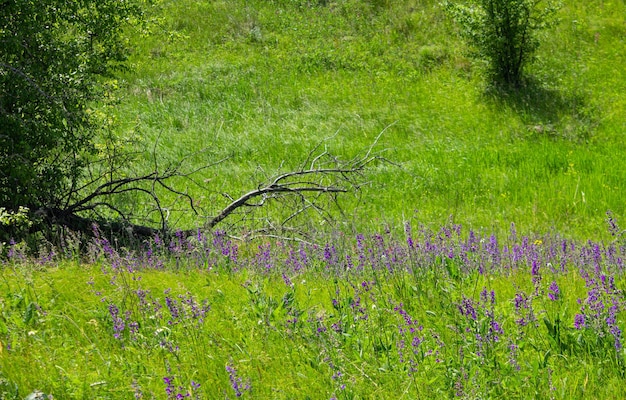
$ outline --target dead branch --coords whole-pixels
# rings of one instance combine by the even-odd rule
[[[185,200],[187,204],[185,209],[197,214],[194,198],[187,192],[176,187],[170,181],[180,178],[188,179],[200,186],[193,179],[193,174],[227,160],[223,159],[185,171],[185,164],[193,155],[186,157],[162,170],[159,164],[155,145],[153,149],[153,171],[139,175],[119,177],[126,171],[114,161],[128,160],[119,154],[112,155],[113,159],[98,160],[94,162],[107,167],[90,170],[86,181],[81,185],[73,186],[64,207],[38,210],[34,213],[48,225],[60,225],[92,236],[94,223],[98,225],[102,233],[115,237],[120,236],[146,239],[158,234],[165,235],[172,233],[168,224],[168,209],[163,207],[160,193],[172,193]],[[337,199],[340,194],[356,192],[365,184],[364,173],[368,165],[378,160],[387,161],[374,152],[374,148],[387,128],[384,129],[361,157],[345,162],[338,159],[329,153],[323,142],[314,147],[296,170],[278,173],[270,177],[256,188],[237,197],[228,195],[229,203],[214,216],[207,218],[203,228],[212,229],[235,213],[245,216],[243,222],[252,222],[246,215],[269,202],[276,202],[291,211],[278,223],[265,219],[261,229],[254,230],[255,234],[273,235],[277,232],[293,232],[293,223],[296,218],[308,212],[316,212],[325,220],[331,220],[328,201],[332,203],[332,208],[341,210]],[[141,220],[115,205],[114,197],[134,192],[147,198],[154,205],[149,214],[157,212],[159,228],[136,223]],[[195,234],[198,229],[182,230],[184,235],[190,236]],[[118,217],[113,220],[105,216],[112,214]],[[99,210],[106,211],[103,216]]]
[[[282,227],[298,216],[311,209],[324,213],[324,208],[319,205],[320,196],[330,196],[338,207],[335,195],[358,190],[363,184],[362,174],[368,164],[383,158],[373,155],[373,149],[387,128],[378,135],[373,143],[367,150],[364,156],[356,158],[348,162],[342,162],[330,154],[325,146],[323,151],[320,151],[323,142],[314,147],[301,165],[299,170],[282,173],[268,179],[268,183],[246,193],[235,199],[229,195],[225,195],[232,201],[215,216],[206,221],[205,227],[211,229],[236,211],[246,208],[254,208],[264,205],[267,200],[282,200],[287,196],[294,196],[301,200],[301,207],[294,209],[290,216],[283,220]],[[256,203],[251,203],[252,200],[260,200]]]

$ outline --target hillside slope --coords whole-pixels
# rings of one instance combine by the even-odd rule
[[[376,150],[397,165],[381,163],[368,176],[371,182],[358,196],[344,197],[344,211],[355,218],[358,229],[383,221],[395,223],[414,218],[435,226],[450,218],[477,228],[507,230],[512,221],[526,231],[543,231],[552,228],[571,235],[605,236],[604,214],[609,209],[619,216],[624,214],[626,163],[623,158],[626,106],[626,10],[623,2],[564,2],[556,29],[547,31],[537,59],[528,72],[533,79],[521,92],[501,94],[486,85],[480,62],[469,58],[455,27],[436,1],[373,1],[340,0],[333,2],[295,0],[163,1],[154,14],[160,23],[153,25],[151,35],[135,35],[134,71],[120,78],[125,92],[117,111],[120,137],[140,138],[151,151],[156,140],[161,161],[176,160],[203,147],[210,151],[193,160],[201,164],[229,156],[228,160],[206,171],[196,181],[207,181],[208,191],[189,184],[189,189],[209,216],[229,200],[223,194],[239,195],[276,170],[294,168],[316,144],[330,137],[326,144],[331,152],[348,159],[368,147],[382,130],[386,130]],[[188,214],[173,216],[184,225],[195,225],[198,220]],[[145,166],[137,165],[139,169],[153,165],[148,153]],[[170,198],[170,208],[176,209],[176,199]]]

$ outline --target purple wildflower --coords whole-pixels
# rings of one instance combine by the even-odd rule
[[[539,275],[540,266],[536,259],[532,261],[531,270],[531,274],[534,278],[535,277]]]
[[[606,213],[607,217],[607,222],[609,226],[609,231],[612,236],[618,236],[620,233],[620,229],[615,220],[611,211],[607,211]]]
[[[250,390],[251,386],[250,387],[249,379],[245,384],[242,379],[242,378],[238,376],[238,373],[231,361],[225,367],[229,375],[230,384],[234,391],[236,397],[241,397],[245,392]]]
[[[294,285],[290,278],[283,272],[282,275],[283,280],[286,286],[287,286],[293,289]]]
[[[461,303],[462,304],[459,304],[458,308],[461,314],[462,315],[468,317],[473,320],[477,320],[477,315],[472,300],[468,298],[464,297]]]
[[[576,314],[574,320],[574,327],[579,330],[585,327],[585,315],[583,314]]]
[[[517,317],[516,322],[519,327],[523,327],[531,323],[535,323],[535,326],[537,320],[534,314],[532,306],[532,298],[525,293],[521,292],[516,294],[514,301],[515,310],[514,311]]]
[[[337,265],[338,264],[338,260],[337,251],[334,245],[329,245],[328,242],[325,246],[324,251],[324,260],[326,264],[326,268],[331,268]]]
[[[517,358],[519,349],[518,345],[512,342],[510,342],[509,347],[509,363],[516,371],[520,371],[521,368],[518,362]]]
[[[488,338],[495,342],[499,341],[499,335],[504,334],[504,332],[502,328],[498,322],[494,320],[490,321],[489,333]]]
[[[397,306],[393,308],[403,317],[404,325],[399,325],[398,327],[401,339],[397,343],[398,353],[400,362],[403,363],[408,362],[409,366],[408,373],[410,376],[416,372],[418,368],[418,361],[420,358],[420,346],[424,341],[424,337],[418,336],[423,330],[423,326],[419,325],[418,321],[410,316],[403,307],[402,302]],[[407,351],[406,346],[407,341],[410,342],[410,351]]]
[[[123,319],[119,315],[119,311],[118,307],[114,304],[109,304],[109,312],[113,321],[114,337],[117,339],[121,339],[121,334],[125,328],[125,324]]]
[[[258,246],[259,252],[256,256],[257,261],[257,265],[261,267],[266,271],[270,271],[272,268],[271,245],[269,243]]]
[[[405,231],[407,243],[407,244],[410,250],[414,248],[414,242],[412,238],[412,228],[410,222],[406,222],[405,225]]]
[[[180,315],[180,314],[176,300],[173,299],[167,296],[166,295],[165,301],[169,311],[170,311],[171,318],[168,322],[169,325],[173,325],[177,323],[179,319]]]
[[[174,391],[173,378],[168,376],[164,376],[163,380],[166,385],[165,391],[168,399],[172,398]]]
[[[558,284],[554,280],[549,287],[548,290],[548,296],[550,300],[555,301],[559,300],[560,298],[560,290]]]

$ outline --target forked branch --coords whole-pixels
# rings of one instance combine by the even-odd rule
[[[193,175],[220,162],[203,165],[188,172],[182,171],[185,159],[161,171],[158,164],[155,150],[153,155],[154,159],[154,171],[136,176],[115,177],[123,173],[122,168],[117,167],[89,178],[89,185],[80,187],[80,192],[71,193],[71,197],[76,199],[62,208],[39,210],[37,215],[49,224],[63,225],[70,229],[92,234],[92,225],[96,222],[101,228],[102,232],[113,236],[122,234],[140,238],[147,238],[157,234],[168,235],[170,228],[167,223],[167,210],[162,205],[160,194],[167,192],[174,194],[188,202],[188,210],[197,214],[194,198],[186,192],[176,188],[172,181],[176,178],[184,178],[192,180]],[[326,218],[328,214],[328,199],[337,205],[337,195],[357,191],[365,183],[364,172],[367,166],[376,160],[385,160],[380,156],[373,154],[373,149],[384,132],[383,130],[363,156],[343,163],[329,153],[326,148],[321,150],[323,142],[314,148],[297,170],[279,173],[268,178],[266,182],[236,198],[228,197],[231,201],[214,216],[208,218],[204,224],[204,229],[212,229],[234,213],[245,210],[249,211],[264,205],[269,201],[277,202],[288,210],[288,215],[279,226],[283,230],[292,224],[293,219],[309,210],[316,211]],[[117,206],[113,197],[129,193],[133,193],[144,196],[152,205],[152,212],[156,211],[159,216],[159,228],[137,224],[137,218]],[[106,215],[112,213],[118,217],[112,221],[100,215],[100,209],[107,210]],[[181,231],[187,235],[193,235],[197,229]],[[277,226],[270,221],[266,221],[265,228]],[[292,203],[287,203],[289,198],[297,200]],[[83,213],[88,213],[92,218],[84,217]]]

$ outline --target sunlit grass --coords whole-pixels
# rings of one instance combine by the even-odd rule
[[[150,36],[132,36],[134,71],[118,76],[123,89],[115,113],[118,137],[130,140],[143,156],[127,168],[137,171],[166,166],[190,154],[188,168],[225,160],[189,179],[175,182],[195,197],[201,214],[212,215],[229,201],[224,192],[236,197],[276,171],[296,168],[314,146],[323,141],[330,152],[347,159],[363,153],[385,131],[373,150],[393,163],[374,163],[365,177],[370,184],[341,200],[343,215],[336,212],[338,231],[331,235],[315,217],[310,220],[312,245],[274,240],[241,243],[212,233],[202,247],[184,242],[147,243],[143,252],[117,252],[96,240],[89,260],[78,257],[77,248],[58,249],[52,261],[19,258],[19,245],[0,247],[0,392],[6,398],[23,398],[37,389],[61,398],[173,398],[189,394],[198,398],[340,398],[624,398],[624,349],[615,346],[623,328],[623,243],[606,231],[606,210],[624,215],[626,92],[624,5],[619,2],[564,2],[558,26],[546,36],[524,91],[501,93],[485,83],[479,63],[468,58],[454,28],[435,1],[258,1],[162,1]],[[163,194],[172,227],[200,226],[203,216],[192,215],[181,198]],[[281,214],[281,205],[261,211],[263,218]],[[123,199],[140,212],[144,206],[139,197]],[[404,222],[413,224],[413,246],[406,239]],[[590,326],[575,328],[576,317],[584,313]],[[478,321],[467,317],[468,304],[478,309]],[[483,341],[497,331],[493,320],[503,329],[498,340]],[[558,285],[562,297],[550,299],[552,282]],[[454,224],[463,224],[463,233],[455,237]],[[199,305],[209,305],[202,315],[193,312]],[[187,313],[175,319],[175,305]],[[534,320],[521,324],[532,308]],[[149,307],[140,299],[149,290]],[[519,237],[509,231],[515,221]]]
[[[526,230],[544,231],[551,228],[575,235],[603,236],[602,223],[604,212],[609,209],[620,215],[624,210],[624,161],[618,156],[623,149],[624,113],[624,50],[623,5],[618,3],[565,4],[559,14],[561,24],[547,35],[529,74],[533,81],[519,93],[500,93],[486,86],[479,64],[468,58],[453,26],[436,2],[404,2],[375,6],[367,2],[340,1],[327,6],[293,2],[164,2],[160,12],[162,23],[153,27],[153,34],[135,41],[134,71],[124,76],[126,89],[118,108],[119,133],[135,132],[150,152],[154,147],[162,166],[203,148],[209,151],[191,159],[191,167],[228,158],[222,163],[199,174],[196,180],[207,184],[204,190],[190,184],[188,189],[209,216],[228,201],[222,193],[241,194],[278,169],[296,168],[314,146],[327,138],[328,150],[347,159],[370,147],[379,132],[386,131],[375,149],[397,166],[382,164],[372,169],[357,202],[347,195],[344,206],[360,225],[371,219],[399,222],[410,217],[416,208],[424,219],[438,225],[451,218],[474,226],[505,231],[512,220]],[[199,225],[202,219],[187,213],[171,218],[187,226]],[[152,156],[148,154],[139,169],[152,168]],[[172,197],[170,209],[181,208]]]
[[[484,235],[452,224],[431,232],[421,225],[406,226],[403,234],[383,233],[353,236],[339,232],[316,244],[275,241],[237,242],[220,232],[196,238],[175,237],[165,244],[159,237],[146,243],[143,252],[114,251],[106,240],[98,239],[88,244],[90,259],[79,263],[58,255],[34,260],[21,257],[18,244],[9,247],[0,262],[3,293],[0,299],[0,386],[6,398],[23,398],[37,389],[56,398],[173,398],[188,395],[192,398],[376,398],[590,398],[620,398],[625,394],[619,382],[624,376],[623,321],[624,247],[620,241],[609,243],[571,241],[558,235],[522,236],[512,226],[508,236]]]

